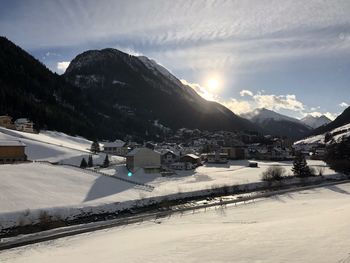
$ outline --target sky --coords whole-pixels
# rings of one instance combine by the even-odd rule
[[[323,114],[333,118],[342,112],[350,103],[350,0],[310,0],[306,1],[290,0],[256,0],[226,1],[176,0],[172,1],[138,0],[101,0],[97,1],[83,0],[0,0],[0,33],[33,55],[53,71],[62,74],[74,57],[84,51],[91,49],[116,48],[134,55],[143,55],[153,59],[166,68],[184,83],[190,85],[204,98],[220,102],[238,114],[264,107],[294,117],[300,118],[308,114],[318,115]]]

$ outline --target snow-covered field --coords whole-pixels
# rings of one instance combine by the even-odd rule
[[[50,131],[42,131],[38,134],[27,133],[8,129],[0,127],[0,140],[14,140],[23,142],[26,145],[25,152],[29,160],[34,160],[54,162],[58,162],[66,164],[79,165],[83,157],[87,160],[92,142],[81,137],[73,137],[60,132]],[[93,158],[96,164],[102,164],[105,156],[103,153],[98,155],[94,155]],[[118,163],[122,162],[125,158],[116,157],[112,157],[112,162]]]
[[[69,237],[11,250],[0,252],[0,262],[24,262],[67,262],[102,262],[106,263],[113,262],[252,262],[326,262],[350,262],[350,184],[343,184],[292,193],[260,200],[246,205],[229,206],[225,209],[214,209],[181,215],[175,215],[170,218],[139,224],[105,230]]]
[[[187,192],[212,188],[226,185],[231,186],[261,181],[261,173],[270,165],[282,165],[287,170],[291,170],[291,163],[259,162],[259,168],[252,168],[246,167],[246,161],[233,161],[226,165],[210,166],[203,166],[193,171],[183,171],[176,175],[168,177],[162,177],[158,174],[146,174],[139,172],[130,177],[127,176],[127,170],[124,165],[118,165],[113,168],[104,170],[105,172],[136,181],[152,185],[156,188],[151,192],[139,189],[136,185],[105,176],[98,175],[91,172],[67,166],[38,163],[28,163],[12,165],[0,165],[0,229],[15,225],[28,224],[37,220],[42,212],[46,211],[59,218],[65,218],[84,212],[96,212],[116,210],[132,206],[137,200]],[[312,161],[313,165],[326,166],[322,161]],[[331,175],[335,172],[326,168],[325,175]]]

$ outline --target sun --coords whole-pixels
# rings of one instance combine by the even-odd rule
[[[212,91],[214,91],[218,89],[219,84],[218,80],[214,78],[210,78],[207,83],[208,89]]]

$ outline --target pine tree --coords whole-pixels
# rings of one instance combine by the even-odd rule
[[[108,167],[110,163],[108,156],[108,154],[106,154],[103,164],[104,167]]]
[[[310,169],[307,164],[305,157],[299,152],[297,152],[293,162],[293,166],[292,170],[295,176],[298,177],[307,177],[311,175],[310,170]]]
[[[100,152],[100,148],[99,144],[97,140],[94,140],[92,144],[90,149],[92,153],[96,153],[95,154],[99,152]]]
[[[80,165],[80,168],[86,168],[87,166],[87,162],[86,162],[85,158],[83,158]]]
[[[93,167],[93,160],[92,155],[89,155],[88,162],[87,166],[88,164],[88,167]]]

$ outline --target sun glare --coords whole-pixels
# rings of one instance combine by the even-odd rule
[[[212,78],[210,79],[209,79],[207,84],[208,86],[208,88],[210,91],[214,91],[218,89],[219,84],[217,79]]]

